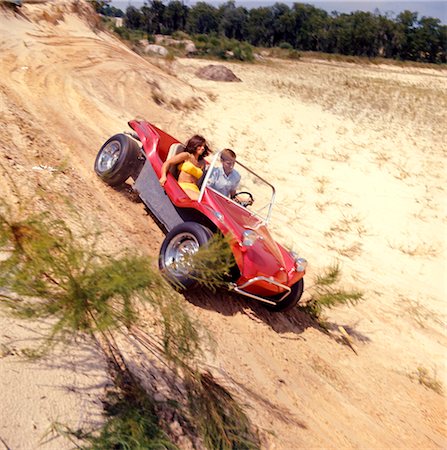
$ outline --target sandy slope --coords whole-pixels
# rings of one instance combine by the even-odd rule
[[[106,230],[101,244],[112,249],[139,248],[155,256],[163,236],[138,204],[98,182],[91,168],[99,145],[111,134],[125,130],[127,119],[143,116],[183,140],[196,131],[205,134],[215,149],[232,145],[241,159],[268,177],[278,189],[278,202],[273,223],[278,239],[304,254],[311,263],[306,286],[311,287],[312,277],[336,260],[342,265],[344,286],[365,292],[365,300],[354,307],[329,311],[328,320],[333,336],[326,335],[297,310],[287,315],[269,314],[259,306],[221,294],[212,299],[189,295],[184,303],[213,333],[218,347],[207,360],[214,373],[246,402],[250,416],[263,432],[265,447],[288,450],[299,448],[445,448],[445,398],[409,377],[421,366],[445,384],[445,298],[446,162],[447,84],[446,71],[375,66],[369,67],[313,61],[288,62],[267,60],[255,65],[227,64],[243,83],[217,83],[196,78],[194,70],[209,63],[202,60],[176,60],[172,65],[142,59],[107,34],[92,30],[84,18],[80,19],[69,1],[23,7],[23,18],[3,11],[0,17],[0,151],[2,195],[13,197],[12,183],[4,174],[5,167],[26,194],[39,187],[47,191],[48,201],[42,208],[54,208],[64,215],[63,196],[75,203],[87,224]],[[95,420],[99,411],[86,402],[96,402],[105,378],[99,363],[88,377],[84,372],[85,360],[95,356],[75,351],[65,374],[45,366],[46,394],[39,396],[43,385],[33,374],[44,369],[42,365],[17,364],[28,335],[22,330],[30,324],[13,324],[10,319],[0,318],[0,343],[7,347],[0,360],[1,393],[8,408],[0,408],[0,437],[12,449],[34,448],[54,416],[48,412],[59,407],[58,420],[81,425]],[[74,392],[97,386],[88,396],[56,395],[66,379],[73,377]],[[335,340],[340,324],[351,334],[358,354]],[[68,444],[59,439],[42,444],[42,448],[60,448]],[[39,165],[66,168],[62,171],[32,170]]]

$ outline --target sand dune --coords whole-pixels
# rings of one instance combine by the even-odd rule
[[[422,367],[445,386],[446,210],[446,176],[447,70],[392,66],[363,66],[314,60],[284,61],[267,59],[252,65],[225,63],[243,82],[218,83],[197,78],[194,72],[210,62],[197,59],[178,59],[173,62],[143,59],[110,35],[92,28],[86,19],[84,3],[65,2],[23,6],[21,15],[0,10],[0,167],[2,196],[13,198],[14,190],[5,170],[15,179],[23,193],[30,196],[38,188],[46,190],[49,202],[40,206],[64,213],[64,196],[76,204],[86,222],[105,230],[101,244],[110,249],[137,248],[155,256],[163,237],[141,206],[98,181],[92,169],[97,150],[110,135],[127,129],[126,122],[135,117],[145,118],[184,141],[196,131],[205,135],[214,148],[233,147],[241,160],[269,179],[277,188],[277,201],[272,226],[279,241],[299,251],[311,262],[305,285],[310,289],[313,276],[335,261],[341,263],[344,287],[364,292],[363,303],[329,311],[326,319],[333,334],[326,334],[298,310],[287,314],[269,314],[261,306],[218,293],[214,299],[188,295],[185,302],[192,314],[213,332],[218,347],[206,360],[213,373],[242,399],[253,422],[261,429],[265,448],[288,450],[299,448],[446,448],[446,397],[420,384],[413,376]],[[35,448],[50,423],[56,419],[80,426],[94,423],[101,411],[98,401],[107,378],[100,362],[85,373],[85,362],[96,356],[85,347],[75,352],[69,363],[55,357],[63,371],[43,362],[21,362],[20,353],[34,334],[33,325],[0,316],[0,380],[3,406],[0,410],[0,439],[11,449]],[[340,325],[350,333],[358,354],[336,339]],[[69,448],[69,443],[60,438],[42,443],[40,449]],[[142,368],[147,363],[129,341],[127,351]],[[55,174],[45,170],[32,170],[37,166],[66,167]]]

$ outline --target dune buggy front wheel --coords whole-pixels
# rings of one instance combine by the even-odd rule
[[[207,228],[196,222],[185,222],[173,228],[166,236],[161,247],[159,257],[159,268],[173,285],[181,289],[187,289],[196,287],[198,283],[196,274],[194,272],[193,255],[198,252],[200,247],[206,245],[212,235],[211,231]]]
[[[281,301],[274,305],[264,305],[270,310],[276,312],[284,312],[289,310],[295,307],[298,303],[303,293],[304,287],[304,283],[303,279],[301,279],[291,287],[291,292]]]

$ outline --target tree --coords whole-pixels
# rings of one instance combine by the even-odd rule
[[[377,18],[377,37],[378,55],[386,58],[390,58],[394,57],[395,53],[395,49],[397,32],[397,27],[396,23],[385,16],[379,15]]]
[[[138,9],[132,6],[130,6],[126,8],[125,25],[128,28],[133,29],[135,30],[140,28],[142,24],[142,15]]]
[[[247,26],[248,39],[250,43],[256,46],[265,46],[272,47],[274,40],[274,16],[271,8],[265,7],[261,7],[250,10]]]
[[[442,28],[439,19],[428,17],[423,17],[418,21],[418,26],[415,30],[414,37],[414,48],[418,59],[432,63],[441,62],[445,61],[446,48],[445,43],[442,38]]]
[[[447,54],[446,56],[447,50],[447,25],[444,25],[440,27],[439,34],[439,43],[442,50],[441,54],[439,56],[439,62],[444,63],[444,65],[447,61]]]
[[[217,9],[211,5],[207,3],[203,2],[198,2],[190,9],[187,20],[186,28],[189,33],[196,34],[207,34],[215,32],[216,33],[218,32],[219,20],[219,13]]]
[[[162,33],[165,27],[164,26],[164,14],[166,7],[161,0],[151,0],[150,4],[150,8],[152,12],[154,20],[155,28],[155,32],[158,33]]]
[[[103,14],[104,16],[113,17],[124,17],[125,13],[120,9],[113,6],[108,5],[103,8],[102,7],[101,14]]]
[[[89,3],[92,5],[96,12],[102,13],[101,12],[101,10],[105,7],[109,5],[111,0],[89,0]]]
[[[417,54],[415,46],[415,28],[416,26],[418,13],[405,10],[398,15],[396,19],[397,25],[397,31],[398,35],[396,52],[397,56],[404,60],[408,59],[413,60],[417,60]]]
[[[219,11],[220,18],[219,29],[222,34],[229,38],[233,38],[238,40],[242,40],[246,39],[246,29],[248,17],[248,12],[245,8],[241,7],[236,8],[234,0],[229,0],[228,2],[220,6]]]
[[[174,32],[178,30],[185,30],[186,24],[188,13],[188,7],[184,5],[181,1],[177,0],[173,0],[168,3],[164,12],[164,22],[166,29],[168,33]]]
[[[293,15],[290,9],[286,4],[282,3],[275,3],[272,8],[273,16],[273,45],[278,45],[283,42],[286,42],[293,45],[295,40],[295,27]]]
[[[328,14],[323,10],[313,7],[315,6],[304,4],[294,3],[292,10],[295,24],[295,47],[304,50],[323,50],[322,45],[320,41],[323,36],[326,37],[326,31],[328,27]]]

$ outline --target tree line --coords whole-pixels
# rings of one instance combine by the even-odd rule
[[[205,2],[199,2],[188,8],[181,0],[171,0],[166,4],[160,0],[151,0],[139,9],[130,5],[124,12],[110,5],[110,0],[93,2],[99,12],[105,15],[123,17],[126,28],[134,30],[141,30],[149,34],[171,34],[177,31],[182,31],[192,35],[212,35],[247,42],[254,46],[269,47],[279,46],[304,51],[314,51],[356,56],[380,57],[434,63],[446,63],[447,35],[447,25],[442,25],[440,19],[429,17],[418,17],[418,13],[406,10],[394,17],[383,14],[358,11],[347,14],[334,11],[330,14],[323,10],[309,4],[295,3],[291,6],[283,3],[277,3],[272,6],[247,9],[236,5],[234,0],[230,0],[217,7]]]

